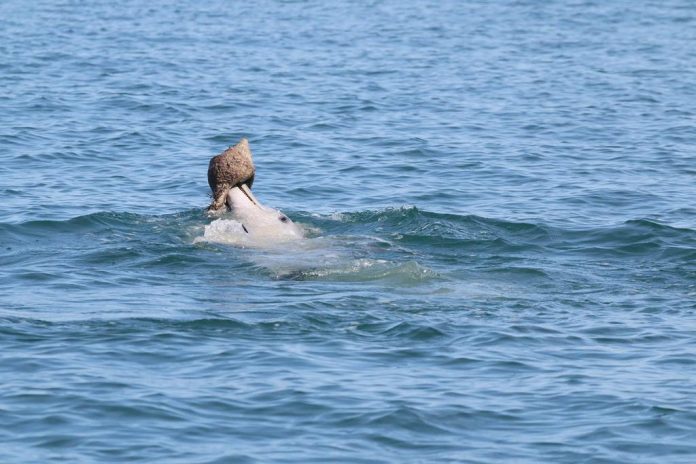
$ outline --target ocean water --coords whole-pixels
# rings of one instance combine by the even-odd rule
[[[0,13],[0,463],[102,462],[233,463],[696,463],[696,9],[692,1],[379,1],[149,1],[3,0]],[[279,208],[308,231],[305,240],[268,247],[239,246],[230,227],[216,227],[203,208],[210,202],[206,173],[209,158],[247,136],[258,165],[254,191],[266,204]]]

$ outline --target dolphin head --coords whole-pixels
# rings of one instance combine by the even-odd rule
[[[272,243],[283,242],[300,238],[304,235],[302,229],[280,211],[263,205],[255,198],[247,184],[240,184],[230,189],[226,198],[226,203],[235,220],[241,224],[244,231],[253,241]]]

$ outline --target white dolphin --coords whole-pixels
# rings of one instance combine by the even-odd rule
[[[252,193],[247,184],[240,184],[230,189],[227,195],[226,204],[234,220],[241,224],[242,231],[247,235],[247,241],[260,245],[270,245],[300,239],[304,237],[303,229],[296,224],[288,217],[280,211],[263,205]]]
[[[207,211],[214,214],[231,211],[233,220],[220,218],[205,227],[204,240],[217,241],[255,247],[268,247],[273,245],[303,238],[303,229],[294,223],[280,211],[264,206],[250,191],[255,175],[255,168],[247,139],[243,138],[237,143],[211,159],[208,168],[208,182],[213,194],[213,200]]]

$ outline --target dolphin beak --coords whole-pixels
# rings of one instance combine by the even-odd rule
[[[247,198],[255,205],[260,208],[263,208],[261,204],[255,197],[251,192],[251,191],[247,185],[248,184],[242,183],[244,184],[239,184],[238,188],[242,191]]]

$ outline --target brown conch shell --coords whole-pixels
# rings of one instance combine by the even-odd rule
[[[251,187],[255,174],[255,169],[247,138],[242,138],[237,144],[227,149],[210,160],[208,171],[208,182],[212,191],[213,199],[211,204],[208,208],[209,211],[215,211],[225,206],[227,193],[232,188],[240,184],[246,184]]]

